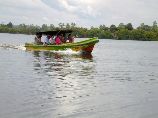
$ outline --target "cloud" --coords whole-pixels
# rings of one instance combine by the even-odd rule
[[[41,18],[46,21],[46,22],[50,20],[46,17]]]
[[[56,25],[61,22],[67,23],[74,22],[81,26],[97,26],[101,24],[109,25],[114,24],[118,25],[118,24],[122,22],[125,23],[129,23],[130,22],[136,26],[143,22],[147,24],[151,25],[153,21],[158,19],[158,13],[157,15],[158,6],[157,8],[158,1],[156,0],[150,0],[150,2],[147,0],[113,0],[4,0],[6,1],[0,0],[0,11],[1,17],[0,22],[8,22],[10,21],[17,24],[21,23],[32,24],[39,24],[37,25],[46,24],[54,24]]]

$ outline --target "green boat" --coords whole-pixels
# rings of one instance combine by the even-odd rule
[[[60,45],[54,45],[56,44],[50,45],[42,45],[44,44],[38,45],[34,43],[25,43],[25,46],[27,50],[33,50],[37,51],[44,50],[51,50],[55,51],[64,50],[71,49],[73,51],[79,51],[83,53],[91,53],[93,51],[94,45],[98,42],[99,42],[98,38],[89,38],[89,39],[82,41],[71,43],[64,43]],[[42,34],[49,35],[47,34],[52,35],[57,34],[59,31],[50,31],[46,32],[39,32]],[[69,33],[72,31],[61,31],[59,32],[62,33]]]

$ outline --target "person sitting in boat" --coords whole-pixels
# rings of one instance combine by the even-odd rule
[[[50,35],[47,35],[44,41],[44,44],[49,45],[50,43],[50,41],[49,41],[51,37]]]
[[[61,34],[60,39],[62,43],[66,43],[66,41],[65,34],[63,34],[65,35]]]
[[[62,43],[61,40],[61,36],[58,34],[55,39],[55,43],[56,45],[60,45]]]
[[[73,43],[74,41],[74,36],[73,38],[71,34],[69,34],[67,39],[69,43]]]
[[[37,33],[34,39],[36,45],[37,44],[39,45],[44,43],[41,42],[41,39],[42,35]]]
[[[50,36],[52,37],[49,39],[50,44],[55,44],[55,40],[54,36]]]

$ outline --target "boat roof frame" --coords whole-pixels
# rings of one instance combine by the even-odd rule
[[[40,32],[36,32],[36,35],[51,35],[52,36],[56,35],[60,34],[58,35],[63,34],[72,33],[72,30],[52,30],[54,31],[50,31]]]

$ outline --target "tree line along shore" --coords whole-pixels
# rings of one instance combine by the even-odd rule
[[[106,25],[101,25],[98,27],[93,27],[93,26],[90,28],[79,27],[74,23],[69,23],[65,24],[63,23],[59,23],[58,26],[54,26],[53,24],[48,25],[46,24],[41,25],[43,26],[32,25],[34,24],[28,25],[24,24],[14,25],[14,24],[10,22],[7,24],[0,24],[0,33],[5,33],[30,34],[34,34],[37,32],[41,31],[56,30],[70,29],[73,30],[73,35],[74,35],[79,38],[86,38],[97,37],[100,39],[107,39],[126,40],[131,40],[150,41],[158,41],[158,26],[156,21],[154,21],[152,25],[152,26],[147,25],[143,23],[139,24],[141,25],[136,28],[133,28],[132,24],[130,23],[127,24],[121,23],[117,26],[113,25],[113,23],[110,27],[104,26]]]

